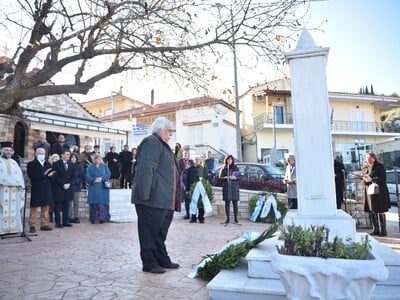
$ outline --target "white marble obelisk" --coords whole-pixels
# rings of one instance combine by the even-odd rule
[[[308,31],[304,29],[294,50],[285,55],[290,65],[291,89],[293,112],[293,118],[296,166],[298,210],[290,211],[285,219],[285,224],[293,224],[305,226],[326,224],[331,230],[331,237],[338,236],[344,238],[349,237],[355,239],[355,224],[353,218],[341,210],[336,210],[335,186],[334,181],[333,158],[328,95],[326,73],[326,62],[329,49],[317,46]]]

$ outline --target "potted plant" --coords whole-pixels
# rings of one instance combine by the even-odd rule
[[[314,226],[307,228],[292,225],[284,227],[281,237],[283,241],[282,245],[277,246],[278,252],[273,254],[271,262],[273,270],[278,273],[286,292],[287,299],[370,299],[377,282],[387,280],[388,272],[381,258],[373,256],[368,236],[363,237],[360,242],[344,241],[336,236],[332,241],[329,237],[329,229],[324,226]]]

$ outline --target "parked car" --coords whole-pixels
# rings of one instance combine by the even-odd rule
[[[239,162],[241,163],[236,163],[240,171],[239,185],[240,189],[256,190],[263,191],[279,192],[282,193],[286,192],[286,186],[283,182],[284,174],[280,169],[273,167],[269,165],[254,163]],[[222,182],[219,177],[220,172],[224,165],[218,167],[215,171],[215,175],[212,182],[214,186],[222,186]]]
[[[387,178],[386,179],[387,184],[389,192],[390,200],[390,201],[392,205],[397,205],[397,193],[399,193],[400,191],[400,170],[391,170],[387,170],[386,173]],[[398,187],[396,192],[396,174],[397,176],[397,181]]]

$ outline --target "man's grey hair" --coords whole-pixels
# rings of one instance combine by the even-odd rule
[[[173,123],[168,119],[164,117],[157,117],[151,126],[151,132],[154,133],[159,133],[162,129],[163,131],[166,127],[170,127],[173,128]]]

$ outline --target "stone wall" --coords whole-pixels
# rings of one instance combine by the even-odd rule
[[[364,201],[362,200],[347,200],[345,204],[342,205],[342,209],[352,216],[356,223],[356,228],[371,228],[371,222],[368,215],[364,211]],[[239,219],[250,219],[249,205],[249,201],[252,196],[260,194],[258,191],[244,190],[240,190],[240,199],[239,203],[238,216]],[[212,215],[222,218],[226,218],[225,211],[225,204],[222,198],[222,187],[213,187],[214,195],[214,200],[212,204],[213,210]],[[87,191],[83,190],[80,195],[79,212],[79,218],[84,219],[89,219],[89,208],[87,202]],[[114,190],[118,196],[118,206],[120,206],[121,198],[128,203],[130,203],[131,197],[131,190],[128,189],[124,190]],[[286,194],[277,194],[278,200],[287,203],[287,199]],[[185,213],[176,213],[175,218],[182,218]],[[28,192],[27,199],[27,207],[29,207],[29,202],[30,196]],[[133,209],[131,213],[135,215],[131,218],[136,220],[136,214]],[[233,217],[233,209],[231,205],[230,213]],[[113,197],[111,197],[111,207],[113,204]],[[121,192],[127,194],[121,197]],[[113,194],[113,189],[109,191]],[[27,216],[30,215],[28,211]],[[183,211],[184,207],[182,207]]]
[[[238,219],[250,219],[249,205],[249,201],[252,196],[260,194],[260,192],[258,191],[244,190],[240,190],[240,199],[238,207]],[[213,207],[213,215],[216,215],[221,218],[226,216],[225,211],[225,203],[222,197],[222,187],[213,187],[214,195],[214,201],[212,205]],[[286,194],[276,194],[279,201],[287,202]],[[230,212],[233,217],[233,209],[231,204]]]

